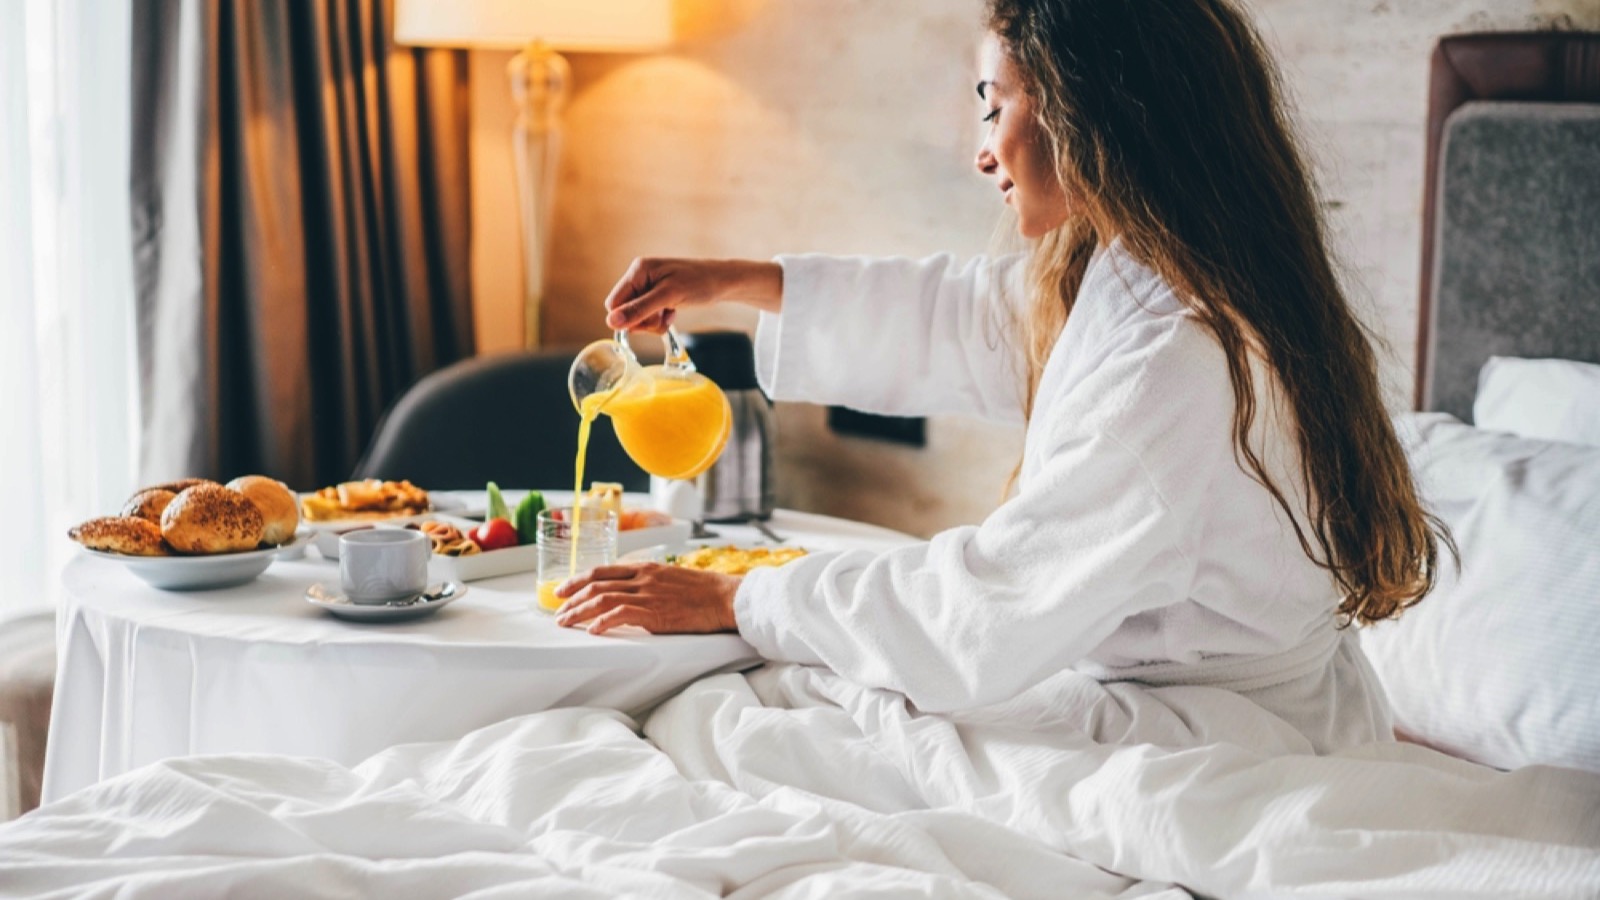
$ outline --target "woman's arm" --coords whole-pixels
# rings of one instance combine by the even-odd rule
[[[1107,435],[1060,448],[1026,492],[1003,506],[980,526],[953,528],[924,543],[884,553],[819,554],[746,576],[737,591],[734,609],[739,632],[766,658],[826,666],[857,683],[900,691],[925,712],[975,708],[1004,700],[1082,660],[1131,616],[1183,600],[1194,576],[1194,561],[1182,551],[1188,525],[1153,489],[1134,456]]]
[[[923,259],[814,256],[782,256],[785,296],[782,316],[763,314],[757,334],[758,375],[770,395],[777,399],[846,406],[872,413],[907,416],[957,414],[1010,424],[1022,424],[1025,374],[1009,328],[1022,257],[977,258],[962,264],[946,253]]]
[[[751,260],[732,260],[640,258],[634,260],[606,299],[607,327],[660,333],[670,325],[677,309],[723,302],[741,302],[765,313],[776,314],[781,311],[784,289],[782,268],[777,263]]]
[[[887,415],[963,414],[1015,424],[1021,424],[1025,374],[1008,333],[1022,257],[980,258],[959,265],[947,254],[920,260],[805,255],[780,257],[777,262],[637,259],[607,299],[610,326],[658,331],[670,324],[677,309],[720,302],[740,302],[762,311],[756,339],[758,373],[768,394],[776,399],[839,405]]]

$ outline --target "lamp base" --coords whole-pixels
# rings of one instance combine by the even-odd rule
[[[571,69],[566,59],[541,41],[530,44],[509,62],[507,71],[518,112],[512,135],[522,232],[524,284],[524,346],[534,349],[542,345],[543,309],[554,199],[562,140],[561,115],[570,94]]]

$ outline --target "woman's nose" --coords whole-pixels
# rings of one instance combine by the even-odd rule
[[[983,175],[993,175],[997,171],[998,163],[986,140],[979,150],[975,162],[977,168]]]

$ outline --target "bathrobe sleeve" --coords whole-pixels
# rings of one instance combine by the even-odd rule
[[[1066,396],[1042,398],[1030,429],[1038,431],[1040,459],[1018,494],[979,525],[954,528],[922,543],[879,554],[866,552],[822,553],[746,576],[734,604],[740,633],[766,658],[827,666],[857,683],[900,691],[924,711],[952,711],[1000,702],[1078,662],[1134,614],[1185,601],[1195,577],[1199,543],[1216,466],[1233,464],[1229,439],[1231,399],[1220,349],[1191,322],[1175,318],[1111,339],[1116,344]]]
[[[756,339],[758,373],[762,386],[772,398],[844,406],[876,414],[910,416],[949,413],[1020,425],[1024,385],[1021,362],[1008,335],[1013,299],[1019,297],[1023,257],[979,258],[959,265],[947,254],[919,260],[806,255],[778,257],[784,276],[782,315],[762,314]]]

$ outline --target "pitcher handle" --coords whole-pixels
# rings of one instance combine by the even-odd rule
[[[693,373],[698,370],[682,344],[681,339],[674,326],[670,326],[662,335],[664,351],[664,363],[666,367],[682,374]],[[625,328],[614,331],[613,341],[631,354],[630,334]]]
[[[674,327],[669,326],[663,334],[663,340],[666,366],[682,373],[693,373],[697,371],[695,365],[683,347]]]

